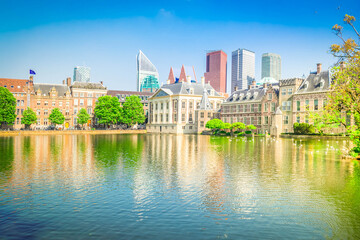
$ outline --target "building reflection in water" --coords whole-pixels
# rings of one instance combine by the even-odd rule
[[[69,186],[80,189],[100,181],[110,181],[132,190],[133,210],[140,220],[146,219],[148,211],[152,211],[158,205],[170,201],[167,211],[177,211],[179,215],[185,208],[190,211],[202,210],[210,218],[219,222],[232,218],[245,219],[260,218],[268,215],[285,214],[292,216],[302,215],[302,220],[316,223],[316,219],[329,217],[329,213],[339,211],[339,206],[336,201],[342,201],[341,211],[352,209],[360,210],[354,199],[358,194],[360,174],[358,163],[340,159],[338,150],[348,147],[349,142],[341,140],[314,140],[259,138],[236,138],[187,135],[145,134],[147,135],[75,135],[12,137],[0,139],[1,152],[4,160],[0,162],[0,173],[5,174],[0,183],[16,184],[16,189],[30,193],[37,184]],[[324,210],[319,213],[311,199],[315,199],[322,204]],[[337,222],[341,222],[341,214],[331,216]]]

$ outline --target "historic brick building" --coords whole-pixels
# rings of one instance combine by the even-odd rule
[[[222,121],[229,123],[242,122],[247,125],[251,124],[257,127],[257,132],[260,133],[270,132],[270,129],[272,121],[272,117],[275,112],[278,105],[278,85],[269,85],[265,84],[262,86],[256,86],[255,81],[254,83],[247,88],[249,89],[238,90],[234,91],[226,101],[222,104],[221,109],[221,117]]]
[[[33,78],[31,77],[28,79],[18,79],[0,78],[0,86],[6,88],[13,94],[16,99],[16,118],[13,127],[15,129],[19,129],[24,127],[24,126],[21,122],[22,115],[24,111],[27,107],[30,107],[30,97],[33,87]]]

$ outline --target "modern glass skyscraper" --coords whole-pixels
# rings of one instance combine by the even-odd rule
[[[90,82],[90,68],[88,67],[82,66],[78,66],[74,68],[74,74],[73,81],[82,82]]]
[[[262,56],[262,67],[261,78],[273,78],[274,80],[279,81],[281,78],[281,59],[280,55],[272,53],[264,53]]]
[[[239,49],[232,52],[232,62],[231,85],[231,92],[233,92],[237,86],[238,89],[246,89],[255,79],[255,52],[244,49]]]
[[[144,79],[148,77],[148,76],[152,76],[157,80],[159,79],[159,75],[157,70],[156,68],[145,55],[141,50],[140,50],[137,56],[137,91],[144,91],[144,89],[148,89],[149,88],[148,83],[149,85],[149,81],[145,81],[147,86],[142,86],[144,83]],[[157,82],[159,81],[155,81],[152,77],[151,82],[154,83],[154,87],[156,87],[156,82],[159,83]]]

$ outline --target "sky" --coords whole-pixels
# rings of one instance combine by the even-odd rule
[[[328,51],[331,44],[340,42],[331,29],[334,24],[341,24],[345,13],[360,18],[360,1],[306,1],[232,1],[226,0],[218,1],[212,0],[150,1],[72,0],[53,1],[47,0],[0,0],[1,11],[0,18],[0,78],[17,78],[24,79],[29,77],[29,69],[35,70],[35,83],[60,83],[68,77],[73,77],[73,70],[75,66],[85,65],[91,68],[91,82],[103,81],[105,86],[114,90],[136,90],[136,55],[140,49],[158,69],[161,83],[166,83],[170,67],[181,68],[182,64],[195,67],[197,78],[203,76],[205,69],[206,51],[223,49],[228,55],[227,88],[229,93],[231,84],[231,52],[239,48],[244,48],[254,51],[256,55],[256,80],[261,81],[261,54],[269,52],[280,54],[282,59],[282,79],[303,76],[316,69],[316,63],[322,63],[325,70],[337,61]],[[345,37],[354,37],[350,28],[345,26]]]

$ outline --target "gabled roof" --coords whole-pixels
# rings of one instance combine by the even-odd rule
[[[34,89],[36,93],[39,89],[41,92],[41,94],[48,94],[54,87],[58,94],[58,96],[65,96],[66,92],[69,91],[70,93],[70,90],[68,86],[67,85],[59,84],[53,84],[41,83],[38,83],[34,84]]]
[[[195,95],[202,96],[204,91],[207,91],[208,94],[213,92],[213,96],[220,97],[221,97],[221,95],[215,91],[213,87],[209,84],[205,84],[203,85],[200,83],[178,82],[180,83],[168,84],[166,84],[161,87],[154,95],[153,97],[157,97],[160,92],[162,91],[167,94],[170,95]]]
[[[318,75],[315,71],[315,73],[310,73],[308,77],[304,80],[298,89],[295,93],[296,94],[302,94],[320,92],[324,91],[328,91],[330,88],[331,80],[330,76],[330,72],[328,70],[326,71],[320,72]]]
[[[264,96],[266,95],[267,89],[262,87],[260,88],[244,89],[233,92],[230,96],[226,101],[227,102],[237,102],[241,103],[261,101]]]

